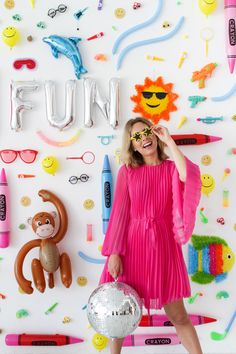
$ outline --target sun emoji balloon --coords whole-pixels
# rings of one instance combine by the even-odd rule
[[[142,117],[152,120],[155,124],[159,122],[160,119],[169,120],[169,113],[178,109],[173,102],[178,98],[177,94],[172,92],[173,83],[164,84],[162,77],[159,77],[154,81],[147,77],[145,80],[144,85],[134,85],[138,95],[131,96],[131,100],[136,103],[136,104],[133,110],[134,112],[141,113]]]

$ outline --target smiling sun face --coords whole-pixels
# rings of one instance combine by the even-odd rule
[[[177,99],[178,95],[172,92],[171,92],[173,84],[172,83],[164,84],[162,78],[163,77],[158,77],[156,81],[153,81],[146,77],[144,85],[134,85],[138,95],[131,97],[131,100],[136,103],[136,104],[133,110],[134,112],[141,113],[144,118],[150,119],[156,124],[160,119],[169,120],[169,113],[178,109],[172,102]]]

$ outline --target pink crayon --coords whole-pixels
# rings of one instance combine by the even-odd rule
[[[143,315],[139,324],[140,327],[146,327],[163,326],[165,327],[174,326],[165,314],[155,314],[151,315]],[[210,323],[216,321],[216,319],[214,318],[201,315],[193,314],[189,314],[189,317],[193,325],[198,325]]]
[[[155,345],[153,346],[162,345],[176,345],[181,343],[176,333],[150,334],[151,333],[147,334],[136,334],[125,337],[123,344],[123,346],[138,346]]]
[[[236,59],[236,34],[235,36],[236,30],[236,0],[224,0],[225,25],[225,34],[226,50],[228,61],[230,72],[231,73],[233,73]]]
[[[9,243],[10,226],[9,213],[9,189],[5,172],[4,168],[2,168],[0,176],[0,248],[4,248],[8,247]]]

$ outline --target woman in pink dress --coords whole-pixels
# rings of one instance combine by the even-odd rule
[[[191,296],[190,286],[187,272],[182,252],[181,245],[187,242],[194,228],[196,209],[199,202],[201,185],[199,168],[184,156],[177,146],[165,127],[158,125],[154,125],[148,120],[141,118],[136,118],[128,121],[125,127],[123,143],[123,159],[125,163],[120,169],[117,177],[116,188],[112,210],[102,250],[102,254],[108,257],[101,276],[100,283],[110,282],[117,278],[133,287],[138,292],[147,310],[164,308],[165,312],[175,327],[181,342],[190,354],[202,354],[200,344],[194,327],[189,319],[183,303],[183,298]],[[117,354],[121,352],[123,339],[118,338],[111,341],[111,354]],[[167,160],[167,155],[163,152],[166,145],[173,161]]]

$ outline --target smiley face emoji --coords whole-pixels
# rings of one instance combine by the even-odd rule
[[[86,277],[84,276],[79,276],[77,279],[77,284],[81,286],[83,286],[87,285],[87,281],[88,282]]]
[[[4,43],[6,44],[11,48],[13,47],[19,42],[20,38],[20,34],[18,30],[14,27],[7,27],[3,30],[2,34],[2,38]]]
[[[169,120],[169,113],[177,109],[173,102],[178,96],[178,95],[172,92],[172,83],[164,84],[162,77],[159,77],[154,81],[147,77],[145,80],[144,85],[134,85],[138,95],[130,97],[136,104],[133,110],[134,112],[139,113],[145,118],[152,120],[154,124],[157,124],[160,119]]]
[[[98,333],[95,333],[95,334],[92,339],[92,343],[96,350],[97,349],[99,351],[103,350],[107,345],[108,341],[108,338]]]
[[[217,0],[199,0],[198,2],[200,10],[207,16],[215,11],[217,7]]]
[[[202,176],[201,174],[201,179],[202,185],[201,192],[207,196],[208,196],[210,192],[211,193],[214,188],[215,184],[214,179],[210,174],[203,174]]]
[[[86,199],[83,204],[84,208],[88,210],[92,209],[94,206],[94,201],[91,199]]]
[[[212,161],[212,159],[210,155],[203,155],[201,158],[201,163],[206,166],[210,165]]]
[[[4,5],[7,9],[11,9],[14,8],[15,5],[14,0],[5,0]]]
[[[121,8],[116,8],[114,12],[115,16],[120,19],[124,17],[125,15],[125,9]]]
[[[53,156],[47,156],[47,157],[43,159],[42,163],[42,167],[45,172],[50,174],[55,175],[55,174],[58,169],[59,164],[57,158]]]

